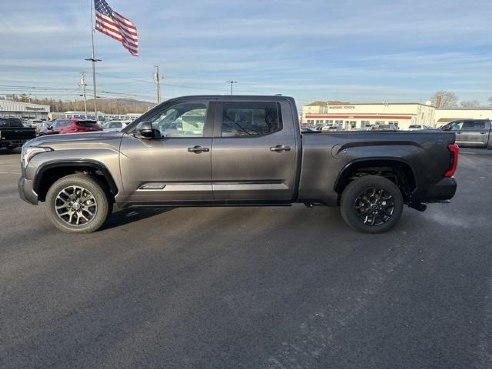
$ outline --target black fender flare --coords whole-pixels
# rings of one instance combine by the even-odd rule
[[[416,185],[417,178],[411,165],[404,160],[384,157],[371,157],[367,158],[355,159],[346,164],[339,173],[335,182],[334,189],[336,193],[341,193],[351,173],[358,168],[384,166],[388,166],[388,165],[397,170],[397,175],[404,173],[407,180],[410,180],[411,183],[404,184],[404,186],[413,187]],[[411,178],[407,178],[409,174]]]
[[[56,168],[89,168],[94,169],[100,171],[108,184],[110,192],[114,195],[118,193],[118,188],[111,174],[105,165],[98,161],[89,159],[82,159],[80,160],[62,160],[50,161],[42,164],[37,168],[33,183],[33,189],[37,194],[41,186],[42,180],[45,173],[50,170]]]

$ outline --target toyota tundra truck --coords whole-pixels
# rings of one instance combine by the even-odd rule
[[[65,232],[86,233],[98,230],[111,214],[114,205],[120,208],[131,206],[269,206],[302,203],[310,207],[316,205],[339,206],[343,219],[355,230],[368,233],[384,232],[393,227],[401,217],[404,205],[421,211],[425,210],[427,203],[446,202],[454,196],[457,186],[454,176],[458,161],[458,150],[453,133],[431,130],[399,132],[386,131],[301,133],[294,99],[286,96],[187,96],[169,100],[150,110],[120,132],[96,132],[38,137],[23,145],[21,157],[22,172],[18,187],[21,199],[35,205],[45,201],[46,214],[56,227]]]
[[[14,148],[22,146],[26,142],[31,139],[35,137],[35,129],[30,127],[24,127],[21,120],[18,118],[6,118],[0,117],[0,148],[4,147],[9,151],[13,150]]]

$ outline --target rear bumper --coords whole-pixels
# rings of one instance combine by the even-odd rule
[[[38,204],[38,196],[34,190],[33,189],[33,181],[27,179],[24,177],[19,178],[18,187],[19,194],[21,199],[31,204],[36,205]]]
[[[421,202],[427,203],[440,202],[445,201],[451,199],[455,195],[457,188],[457,183],[454,177],[445,177],[438,182],[434,185],[429,188],[422,196],[418,196],[414,200]]]

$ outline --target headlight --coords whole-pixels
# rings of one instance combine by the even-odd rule
[[[53,151],[53,149],[49,147],[29,146],[24,145],[22,148],[21,157],[21,162],[24,168],[28,165],[29,161],[36,155],[45,152],[49,152]]]

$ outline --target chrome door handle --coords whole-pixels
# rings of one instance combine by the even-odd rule
[[[209,148],[201,147],[203,146],[195,145],[197,146],[189,147],[188,148],[188,152],[196,153],[198,154],[202,152],[209,152],[210,150]]]
[[[269,148],[271,152],[275,152],[290,151],[291,149],[291,147],[289,146],[281,145],[277,145]]]

